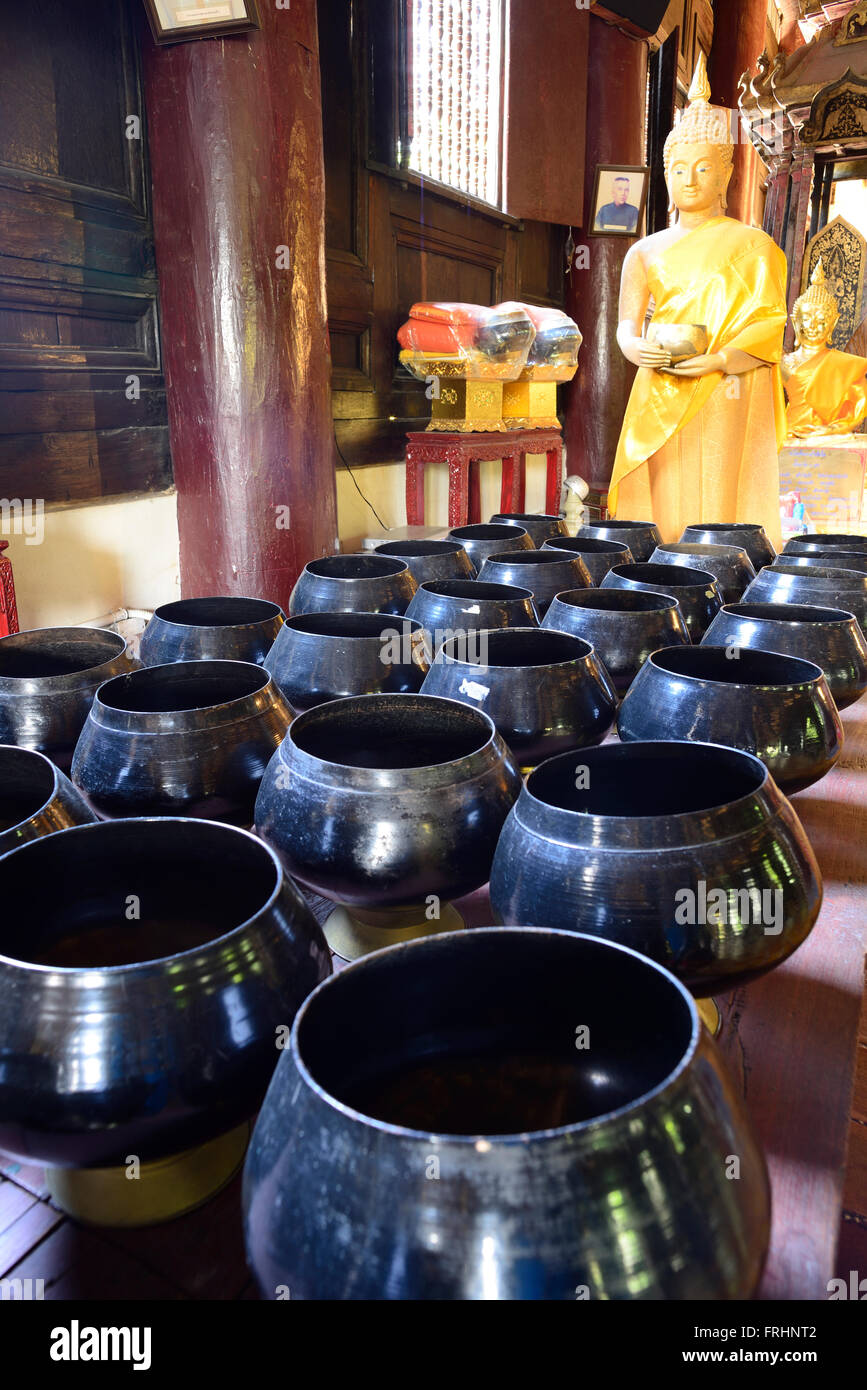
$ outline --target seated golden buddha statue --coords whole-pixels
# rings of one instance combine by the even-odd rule
[[[827,287],[822,261],[818,259],[808,290],[796,300],[792,314],[795,331],[795,350],[783,357],[782,370],[788,402],[787,425],[789,437],[804,438],[819,435],[839,435],[852,433],[867,416],[867,359],[834,349],[829,346],[839,315],[837,300]]]
[[[608,510],[616,517],[654,520],[666,540],[677,539],[686,525],[701,522],[761,522],[772,539],[780,537],[778,447],[785,434],[785,403],[779,366],[787,313],[785,256],[768,235],[725,215],[726,195],[734,164],[727,111],[710,106],[710,90],[702,55],[692,84],[686,114],[665,140],[665,175],[673,207],[680,213],[676,224],[635,242],[624,260],[617,339],[625,356],[639,367],[625,414],[609,491]],[[651,299],[654,311],[646,336],[643,330]],[[677,341],[686,337],[686,357]]]

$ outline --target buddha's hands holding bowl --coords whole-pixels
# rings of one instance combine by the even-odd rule
[[[685,377],[699,377],[716,372],[725,372],[727,368],[726,359],[722,353],[700,354],[684,360],[669,369],[674,375]]]

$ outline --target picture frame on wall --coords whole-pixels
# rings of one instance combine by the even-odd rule
[[[159,44],[169,44],[201,38],[236,34],[261,27],[256,0],[143,0],[155,41]]]
[[[616,165],[599,165],[596,170],[588,235],[610,235],[632,237],[642,234],[650,171],[649,166]]]

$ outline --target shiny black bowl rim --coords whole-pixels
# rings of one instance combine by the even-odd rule
[[[280,616],[286,617],[280,605],[268,600],[246,595],[204,595],[199,598],[174,600],[155,609],[152,616],[169,626],[198,631],[232,631],[258,627]],[[181,605],[207,601],[220,602],[227,600],[241,602],[246,601],[266,606],[273,611],[257,619],[239,623],[199,624],[167,616],[168,610]]]
[[[314,722],[315,717],[327,712],[332,717],[341,706],[358,705],[371,701],[381,702],[429,701],[448,706],[461,713],[462,718],[468,712],[484,720],[488,727],[488,737],[469,753],[440,762],[413,766],[412,771],[417,772],[435,768],[445,768],[463,763],[469,757],[475,757],[496,741],[499,736],[493,720],[485,712],[463,702],[449,697],[417,693],[375,693],[367,695],[349,696],[312,707],[299,714],[291,723],[282,743],[291,742],[296,754],[317,764],[334,769],[346,768],[374,772],[382,769],[371,768],[357,769],[355,764],[347,764],[320,757],[297,744],[293,735],[303,722]],[[386,769],[393,772],[400,769]]]
[[[530,641],[537,641],[540,634],[563,637],[581,645],[585,650],[563,660],[538,662],[528,661],[518,665],[513,664],[501,665],[495,662],[469,662],[453,656],[446,651],[447,647],[453,643],[463,641],[463,638],[453,638],[443,643],[438,650],[437,661],[478,671],[489,670],[507,671],[540,670],[570,666],[585,662],[596,654],[592,644],[577,635],[556,629],[548,629],[541,627],[530,627],[522,628],[514,627],[481,630],[476,636],[480,637],[484,634],[496,635],[497,640],[506,640],[515,635],[525,636],[532,634]]]
[[[60,783],[61,771],[51,759],[39,750],[20,745],[6,744],[0,746],[0,756],[6,749],[12,749],[17,753],[30,758],[35,759],[46,765],[53,778],[52,789],[44,802],[21,820],[8,827],[8,833],[19,829],[42,814],[58,794]],[[5,853],[11,853],[15,850],[8,850],[4,853],[0,852],[0,858],[5,857]],[[13,848],[24,848],[22,844]]]
[[[810,675],[799,681],[767,682],[731,681],[719,682],[710,676],[694,675],[687,671],[669,671],[654,659],[664,653],[727,651],[726,645],[697,643],[687,647],[682,645],[659,648],[648,656],[647,661],[662,674],[703,685],[719,685],[727,689],[753,690],[777,690],[800,689],[825,678],[824,670],[815,663],[803,658],[762,648],[743,648],[753,656],[764,656],[798,663],[809,669]]]
[[[501,1145],[514,1146],[561,1138],[568,1135],[585,1133],[602,1124],[608,1124],[650,1103],[676,1082],[692,1063],[698,1050],[701,1025],[694,999],[680,982],[662,966],[627,946],[588,934],[533,927],[508,927],[488,926],[397,943],[365,956],[323,981],[308,995],[295,1016],[290,1037],[290,1049],[295,1066],[307,1086],[321,1100],[339,1113],[370,1128],[394,1137],[429,1141],[434,1137],[437,1141],[475,1147],[480,1141]],[[545,938],[552,937],[585,940],[627,955],[674,985],[689,1009],[692,1024],[690,1039],[677,1065],[659,1084],[623,1106],[587,1120],[560,1127],[502,1134],[484,1133],[462,1135],[413,1129],[376,1119],[340,1101],[316,1081],[302,1057],[298,1042],[298,1033],[307,1012],[323,989],[360,970],[374,968],[387,957],[406,952],[441,949],[449,945],[473,940],[480,934],[502,934],[516,931]],[[272,1085],[279,1083],[276,1073]]]
[[[126,972],[144,971],[177,960],[185,960],[208,951],[230,939],[253,924],[274,906],[287,880],[279,856],[264,839],[243,828],[197,818],[169,817],[139,817],[105,821],[71,827],[59,833],[65,835],[82,833],[105,832],[105,828],[117,826],[128,828],[132,826],[177,824],[226,831],[242,836],[267,852],[276,873],[274,889],[250,917],[232,927],[226,932],[194,947],[165,956],[116,966],[67,966],[45,965],[20,960],[0,953],[0,965],[47,974],[59,974],[66,978],[91,974],[109,975],[115,977]],[[12,854],[22,854],[48,843],[55,836],[46,836],[22,845],[0,856],[0,864]]]

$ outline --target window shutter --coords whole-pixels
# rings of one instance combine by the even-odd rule
[[[509,213],[526,219],[583,226],[587,71],[590,16],[586,9],[577,7],[569,0],[510,0],[506,66],[504,178],[504,208]]]

